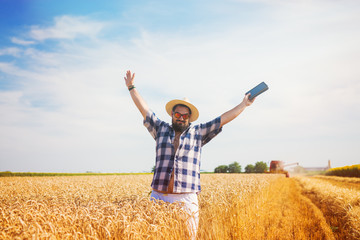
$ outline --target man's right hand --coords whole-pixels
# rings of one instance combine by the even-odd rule
[[[135,73],[131,74],[131,72],[129,69],[126,73],[126,76],[124,77],[126,86],[129,88],[129,86],[134,85],[134,81]]]

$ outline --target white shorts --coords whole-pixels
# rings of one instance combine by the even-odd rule
[[[152,201],[157,200],[161,200],[165,202],[172,203],[179,202],[184,204],[183,206],[183,210],[190,214],[191,217],[190,217],[188,222],[189,230],[194,239],[195,237],[197,232],[199,220],[199,208],[197,194],[195,193],[173,194],[168,194],[160,193],[154,190],[153,190],[151,194],[151,199]]]

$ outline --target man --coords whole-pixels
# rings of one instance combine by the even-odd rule
[[[172,100],[166,104],[166,111],[172,118],[172,123],[171,125],[158,119],[154,113],[149,109],[146,103],[135,88],[134,81],[135,73],[131,75],[131,71],[127,71],[126,76],[124,77],[126,85],[135,104],[143,116],[145,126],[156,141],[156,161],[155,170],[151,186],[153,190],[151,195],[151,199],[160,200],[171,203],[176,202],[180,202],[184,204],[184,208],[192,217],[189,222],[189,228],[194,238],[198,225],[198,204],[197,193],[201,191],[200,180],[200,164],[201,148],[219,133],[222,131],[223,126],[238,116],[246,107],[251,105],[255,99],[249,101],[249,94],[245,96],[242,102],[232,109],[211,121],[204,124],[192,125],[191,122],[195,121],[199,115],[197,108],[186,99],[180,100]]]

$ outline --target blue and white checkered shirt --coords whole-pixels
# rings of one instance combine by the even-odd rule
[[[174,183],[173,192],[178,193],[186,193],[193,192],[195,193],[201,191],[200,180],[200,160],[202,147],[223,130],[220,127],[220,117],[204,124],[191,125],[180,136],[178,149],[175,153],[173,143],[175,136],[175,132],[171,125],[157,118],[155,114],[149,110],[144,121],[144,125],[156,141],[156,162],[154,176],[151,185],[152,188],[159,191],[167,191],[172,172],[174,168]]]

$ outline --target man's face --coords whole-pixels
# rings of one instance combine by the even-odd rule
[[[186,130],[188,128],[190,120],[190,113],[188,108],[183,106],[177,106],[172,113],[172,123],[173,129],[177,132],[182,132]],[[183,119],[187,117],[182,116],[187,114],[189,118],[185,119]],[[179,115],[179,117],[175,116],[178,115]]]

